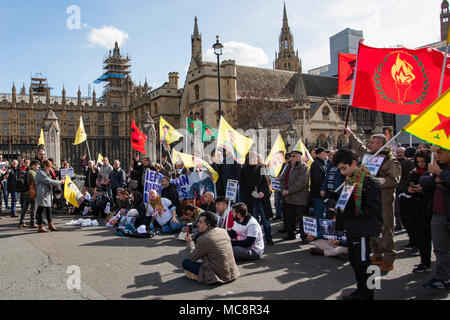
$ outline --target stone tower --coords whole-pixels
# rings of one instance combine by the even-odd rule
[[[284,5],[283,20],[283,24],[281,34],[279,40],[279,53],[276,53],[275,56],[274,69],[279,70],[293,71],[301,73],[302,71],[301,62],[298,56],[298,50],[296,53],[294,50],[294,39],[289,27],[288,23],[287,12],[285,4]]]
[[[192,42],[192,52],[191,61],[189,69],[190,70],[200,67],[202,64],[202,37],[199,31],[197,17],[195,17],[194,33],[193,34],[191,38]]]
[[[450,20],[449,4],[447,0],[443,0],[441,7],[440,21],[441,29],[441,41],[446,41],[447,39],[450,23],[449,18]]]

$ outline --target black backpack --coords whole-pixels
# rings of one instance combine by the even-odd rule
[[[28,191],[28,184],[27,177],[28,171],[25,171],[19,170],[18,174],[17,172],[16,185],[16,192],[24,192]]]

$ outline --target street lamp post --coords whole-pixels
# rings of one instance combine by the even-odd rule
[[[223,46],[219,41],[219,36],[217,35],[216,39],[217,39],[215,44],[213,45],[214,51],[217,57],[217,61],[218,79],[218,93],[219,113],[219,122],[222,115],[221,100],[221,87],[220,68],[220,57],[223,53],[222,48],[223,50]]]

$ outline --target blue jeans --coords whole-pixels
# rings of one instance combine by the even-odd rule
[[[265,236],[267,241],[272,241],[271,229],[271,225],[264,212],[263,200],[261,199],[255,199],[253,206],[253,216],[256,220],[260,219],[257,217],[261,217],[261,220],[263,224]]]
[[[17,192],[9,192],[10,195],[11,193],[11,215],[15,215],[17,211],[16,208],[16,204],[18,199],[18,195]],[[6,203],[7,205],[7,202]]]
[[[276,214],[276,218],[281,218],[283,213],[282,212],[282,195],[281,191],[275,191],[275,202]]]
[[[171,234],[175,233],[180,230],[188,224],[184,223],[180,223],[182,222],[174,223],[171,219],[171,221],[162,226],[161,232],[167,234]]]
[[[193,262],[189,259],[185,259],[182,264],[184,269],[194,274],[199,275],[199,270],[201,266],[201,263],[199,262]]]
[[[314,216],[317,220],[317,231],[318,239],[322,238],[322,234],[319,223],[319,219],[323,219],[325,218],[324,213],[323,215],[324,209],[323,202],[321,198],[312,198],[311,200],[313,204],[314,208],[313,212]]]

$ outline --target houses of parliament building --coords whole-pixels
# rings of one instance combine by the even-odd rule
[[[186,128],[185,117],[202,120],[214,128],[219,126],[217,68],[217,63],[202,60],[202,38],[197,18],[194,19],[194,31],[191,37],[192,45],[191,60],[184,84],[181,88],[178,72],[170,72],[166,83],[155,89],[150,88],[147,82],[143,85],[135,85],[131,79],[131,59],[121,54],[118,43],[103,60],[104,74],[96,81],[105,83],[104,90],[99,98],[94,90],[90,98],[83,97],[79,88],[77,98],[67,97],[64,88],[59,96],[53,96],[47,79],[38,75],[32,78],[28,90],[24,85],[19,91],[14,84],[10,94],[0,94],[1,129],[0,134],[0,153],[12,157],[29,156],[35,151],[40,131],[50,110],[56,115],[60,127],[61,147],[61,158],[67,160],[76,167],[82,154],[86,152],[85,145],[73,146],[74,137],[79,123],[78,119],[82,116],[93,158],[99,153],[112,159],[120,159],[127,167],[132,155],[130,139],[131,121],[135,120],[140,128],[149,115],[153,119],[158,137],[159,117],[163,117],[176,128]],[[286,142],[288,132],[295,132],[296,137],[301,137],[310,147],[319,145],[331,148],[347,145],[347,138],[336,128],[344,124],[349,97],[337,97],[338,78],[303,73],[301,60],[294,46],[294,37],[289,27],[287,11],[284,5],[281,32],[273,69],[236,65],[235,60],[225,60],[220,64],[222,114],[233,127],[246,129],[253,128],[279,128]],[[353,108],[350,117],[350,127],[363,137],[381,130],[381,126],[395,127],[395,115]],[[444,0],[441,10],[441,25],[447,23],[444,33],[448,30],[448,2]],[[444,9],[447,18],[443,20]]]

